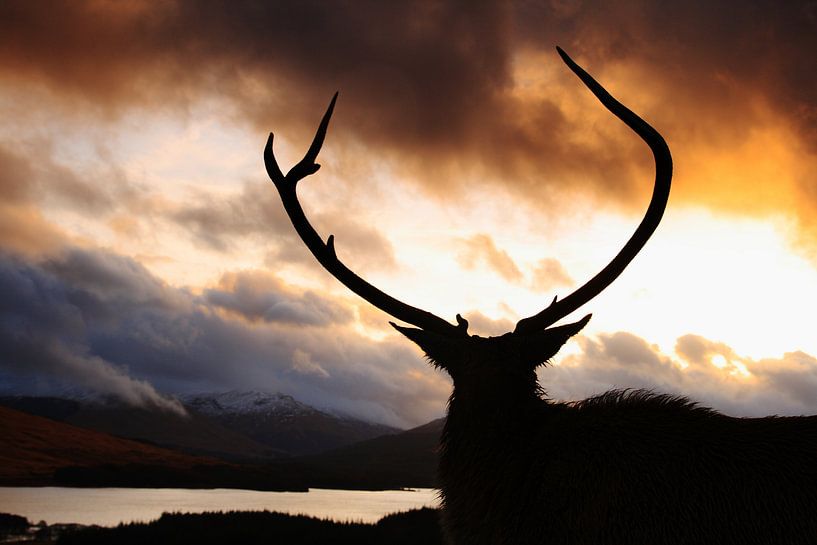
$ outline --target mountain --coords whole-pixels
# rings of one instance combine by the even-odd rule
[[[188,412],[187,416],[155,409],[133,407],[114,400],[96,397],[80,397],[73,399],[22,396],[0,397],[0,405],[86,428],[182,451],[189,454],[211,456],[234,462],[258,461],[317,453],[386,434],[397,433],[397,429],[348,417],[333,415],[297,401],[290,396],[278,393],[232,392],[190,395],[181,398]]]
[[[318,453],[372,438],[396,433],[401,431],[395,428],[350,417],[331,414],[300,402],[286,394],[249,391],[232,391],[223,393],[196,394],[183,397],[182,401],[191,413],[207,417],[228,429],[236,431],[268,447],[294,456]]]
[[[223,393],[205,393],[182,396],[181,399],[186,407],[200,413],[212,416],[219,416],[229,414],[253,414],[281,419],[291,418],[320,411],[296,400],[291,396],[279,393],[267,393],[255,391],[238,391],[234,390]]]
[[[0,482],[14,482],[22,484],[35,483],[52,476],[57,469],[68,467],[90,467],[113,463],[119,465],[138,464],[157,465],[170,468],[187,468],[199,465],[216,465],[216,460],[196,457],[82,428],[25,413],[0,406]]]
[[[265,470],[256,466],[230,464],[213,458],[194,456],[37,416],[0,406],[0,486],[16,486],[171,487],[194,488],[241,488],[261,490],[274,490],[305,491],[306,487],[296,481],[285,472]]]
[[[206,417],[192,413],[187,416],[161,410],[133,407],[115,401],[95,398],[68,399],[45,397],[16,396],[0,398],[0,404],[32,414],[57,420],[80,427],[178,450],[189,454],[216,457],[231,461],[242,461],[280,457],[288,454],[259,443]]]
[[[288,475],[297,475],[296,481],[308,483],[309,487],[322,488],[372,489],[393,489],[437,486],[436,478],[439,444],[445,419],[438,419],[421,426],[396,434],[375,438],[320,454],[276,462],[273,466],[286,467]]]
[[[281,459],[263,464],[234,464],[212,458],[193,456],[142,442],[131,440],[6,408],[0,406],[0,486],[37,485],[158,487],[222,487],[267,490],[303,490],[310,488],[387,489],[435,486],[438,443],[443,421],[439,420],[405,432],[379,437],[316,455]],[[65,409],[68,405],[51,402],[47,407]]]

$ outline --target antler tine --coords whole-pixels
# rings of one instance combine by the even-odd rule
[[[272,147],[274,134],[270,132],[264,152],[264,160],[268,174],[277,187],[287,182],[294,186],[302,179],[309,175],[314,174],[321,167],[315,161],[324,141],[325,137],[338,95],[337,91],[332,98],[326,112],[321,121],[311,144],[304,157],[284,176],[275,159]]]
[[[554,300],[550,305],[536,315],[520,320],[517,324],[514,333],[524,334],[543,329],[577,309],[597,295],[617,278],[645,244],[657,227],[663,215],[669,195],[672,173],[672,160],[669,148],[661,135],[651,126],[609,94],[598,82],[572,60],[561,48],[557,47],[558,52],[563,60],[605,107],[641,137],[650,148],[654,156],[656,168],[655,182],[652,197],[644,217],[634,233],[622,249],[607,266],[582,286],[560,301]]]
[[[425,330],[447,335],[468,335],[462,328],[454,325],[429,312],[413,307],[393,298],[367,282],[350,270],[337,258],[334,247],[334,236],[330,235],[325,244],[307,219],[297,197],[296,188],[298,181],[316,172],[321,167],[315,161],[322,146],[338,94],[335,93],[323,117],[310,147],[303,158],[284,176],[275,159],[272,146],[274,135],[270,133],[264,152],[265,164],[268,174],[277,188],[286,212],[299,236],[320,264],[339,281],[352,291],[373,305],[399,320],[412,324]]]

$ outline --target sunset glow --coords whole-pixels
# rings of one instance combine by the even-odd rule
[[[558,43],[614,94],[666,136],[675,162],[672,192],[663,222],[643,250],[617,281],[574,315],[594,314],[587,328],[539,376],[552,398],[570,399],[616,387],[648,387],[689,396],[732,414],[817,413],[817,343],[812,316],[817,305],[817,247],[815,11],[801,2],[786,3],[762,24],[741,8],[679,3],[661,18],[648,2],[633,2],[616,15],[580,2],[553,2],[553,8],[445,7],[424,25],[388,2],[363,14],[337,3],[317,9],[326,16],[315,23],[315,6],[213,13],[200,3],[54,3],[3,2],[0,9],[0,279],[10,302],[2,308],[0,375],[4,391],[15,393],[80,387],[115,394],[134,403],[157,403],[187,391],[251,388],[285,392],[307,402],[406,427],[443,415],[450,384],[374,310],[323,271],[297,238],[263,169],[262,150],[268,131],[275,131],[275,153],[284,171],[300,159],[333,92],[339,89],[338,105],[319,159],[322,169],[299,185],[300,200],[319,234],[335,234],[338,255],[350,268],[389,294],[453,322],[458,312],[470,319],[472,334],[499,335],[591,278],[618,252],[640,221],[652,190],[653,164],[644,144],[601,107],[560,61],[553,48]],[[720,35],[702,35],[699,20],[713,21]],[[757,42],[759,51],[747,52],[741,44]],[[796,384],[815,384],[807,396]]]

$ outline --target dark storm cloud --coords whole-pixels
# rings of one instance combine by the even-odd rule
[[[168,286],[132,259],[101,250],[67,248],[60,254],[34,263],[10,254],[0,254],[0,355],[0,375],[58,381],[112,394],[136,405],[152,405],[180,411],[177,403],[156,391],[179,392],[233,389],[267,389],[287,392],[305,401],[400,425],[418,424],[441,414],[448,391],[444,381],[435,380],[433,372],[405,343],[372,342],[345,328],[351,317],[341,304],[311,293],[296,292],[265,272],[228,273],[218,288],[200,296]],[[261,302],[275,302],[263,308],[253,306],[253,295]],[[261,318],[254,321],[233,317],[238,315]],[[313,324],[308,329],[292,325]],[[231,313],[217,312],[226,306]]]
[[[187,303],[183,295],[170,288],[149,273],[146,268],[131,258],[111,253],[89,251],[69,247],[58,256],[43,262],[42,267],[56,276],[67,286],[69,299],[83,309],[85,316],[94,319],[116,318],[120,313],[115,310],[121,305],[132,307],[179,310]]]
[[[555,175],[574,171],[579,181],[605,173],[607,185],[622,185],[617,180],[629,172],[615,153],[566,144],[572,130],[556,104],[547,98],[521,99],[513,95],[513,12],[510,4],[486,2],[437,3],[433,2],[180,2],[161,3],[89,3],[55,2],[46,9],[26,2],[4,3],[0,10],[0,76],[9,80],[41,83],[72,102],[87,100],[96,109],[114,113],[130,106],[185,108],[193,100],[207,94],[226,96],[258,129],[273,129],[289,138],[307,139],[333,90],[342,89],[331,139],[338,150],[346,139],[361,141],[377,158],[391,158],[398,167],[428,183],[425,187],[442,195],[485,176],[512,184],[517,191],[553,197],[548,185]],[[557,36],[543,37],[551,54]]]
[[[160,395],[149,383],[129,377],[126,369],[94,354],[88,343],[87,332],[93,313],[86,313],[75,301],[80,290],[68,287],[57,277],[40,268],[29,265],[4,253],[0,257],[0,291],[3,295],[0,305],[0,364],[5,372],[25,376],[40,376],[53,379],[61,379],[72,384],[113,394],[134,405],[151,406],[183,413],[184,410],[178,402]]]
[[[538,46],[548,34],[557,33],[565,38],[561,45],[588,59],[590,69],[611,61],[644,65],[655,75],[655,91],[666,99],[663,104],[673,104],[682,111],[666,113],[670,120],[689,107],[693,99],[705,113],[724,123],[725,138],[737,137],[742,123],[751,121],[752,104],[737,99],[746,97],[745,93],[767,100],[790,122],[797,124],[813,145],[817,145],[817,95],[813,92],[817,79],[811,52],[817,49],[817,4],[812,1],[777,2],[762,0],[739,2],[710,2],[702,1],[659,3],[644,0],[610,3],[568,0],[555,10],[546,3],[528,3],[521,5],[516,14],[518,39]],[[702,117],[686,120],[700,126],[707,120]],[[731,117],[741,109],[746,116],[742,119]]]
[[[639,112],[658,126],[679,153],[699,153],[701,149],[727,150],[747,139],[758,125],[770,122],[760,114],[768,109],[802,138],[812,164],[817,143],[817,78],[812,52],[817,49],[817,9],[812,2],[692,2],[658,3],[641,0],[614,3],[573,1],[512,3],[498,2],[179,2],[49,2],[10,1],[0,4],[0,77],[9,81],[39,82],[63,97],[114,113],[130,106],[185,109],[192,101],[212,93],[228,98],[254,126],[306,143],[334,89],[342,90],[329,140],[336,150],[347,150],[343,142],[360,141],[377,159],[385,158],[422,181],[429,190],[445,197],[477,180],[502,184],[544,206],[557,204],[564,190],[594,190],[607,201],[632,206],[633,193],[649,183],[643,146],[597,106],[557,58],[552,47],[558,43],[620,91],[625,102],[637,101]],[[675,193],[687,199],[730,208],[750,207],[752,198],[711,200],[712,184],[698,186],[692,178]],[[565,116],[565,99],[592,111],[590,122]],[[527,62],[549,77],[544,83],[531,83],[518,69]],[[799,217],[806,225],[813,205],[804,203]],[[808,195],[809,179],[797,186]],[[690,174],[678,168],[679,181]]]
[[[4,253],[0,258],[0,375],[66,383],[113,394],[131,403],[180,410],[174,401],[159,393],[231,389],[266,389],[286,392],[310,403],[400,425],[418,424],[441,414],[451,385],[425,365],[417,351],[394,337],[378,342],[358,336],[349,326],[347,316],[326,317],[337,304],[290,288],[264,273],[233,273],[226,275],[218,290],[202,296],[169,287],[131,259],[103,251],[72,248],[41,262],[32,262]],[[676,350],[678,361],[633,334],[620,332],[591,338],[578,337],[580,352],[541,372],[542,381],[552,398],[574,400],[615,388],[645,388],[684,395],[728,413],[738,415],[817,413],[817,359],[800,351],[758,361],[738,356],[729,346],[690,334],[680,338]],[[247,288],[286,306],[300,306],[324,321],[310,327],[293,327],[284,320],[233,318],[263,313],[247,299]],[[512,329],[509,321],[492,321],[477,313],[469,315],[475,327],[493,335]],[[232,307],[230,314],[219,311],[226,300]]]
[[[452,128],[469,125],[470,107],[476,107],[506,80],[503,21],[508,18],[502,9],[487,3],[454,4],[361,2],[352,3],[298,2],[181,2],[158,3],[55,2],[44,9],[25,2],[4,3],[0,15],[3,22],[0,54],[7,76],[35,78],[65,93],[86,94],[116,107],[122,103],[173,99],[184,100],[208,89],[246,99],[247,83],[275,84],[274,91],[249,108],[274,107],[278,112],[311,111],[317,99],[322,106],[336,88],[343,87],[360,107],[356,115],[368,114],[360,122],[368,131],[402,138],[409,142],[429,139],[437,141]]]
[[[348,323],[353,319],[352,312],[346,307],[322,297],[311,291],[297,294],[288,289],[274,276],[268,273],[246,271],[237,273],[227,273],[222,278],[218,289],[205,290],[204,297],[209,303],[236,313],[252,321],[259,320],[297,325],[312,325],[323,326]]]

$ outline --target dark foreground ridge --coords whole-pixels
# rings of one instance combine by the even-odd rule
[[[444,544],[438,521],[438,511],[430,507],[386,516],[375,524],[352,522],[337,522],[299,515],[290,515],[274,512],[241,512],[186,514],[163,514],[158,520],[148,523],[133,523],[111,528],[88,527],[62,534],[57,543],[61,545],[144,545],[148,543],[187,545],[217,545],[239,543],[243,545],[282,543],[289,545],[431,545]]]
[[[275,491],[305,491],[309,488],[331,488],[369,490],[436,487],[437,449],[443,421],[439,420],[402,433],[386,435],[312,456],[279,459],[260,464],[241,464],[208,457],[195,456],[139,441],[118,437],[0,406],[0,486],[39,486],[173,488],[236,488]]]

